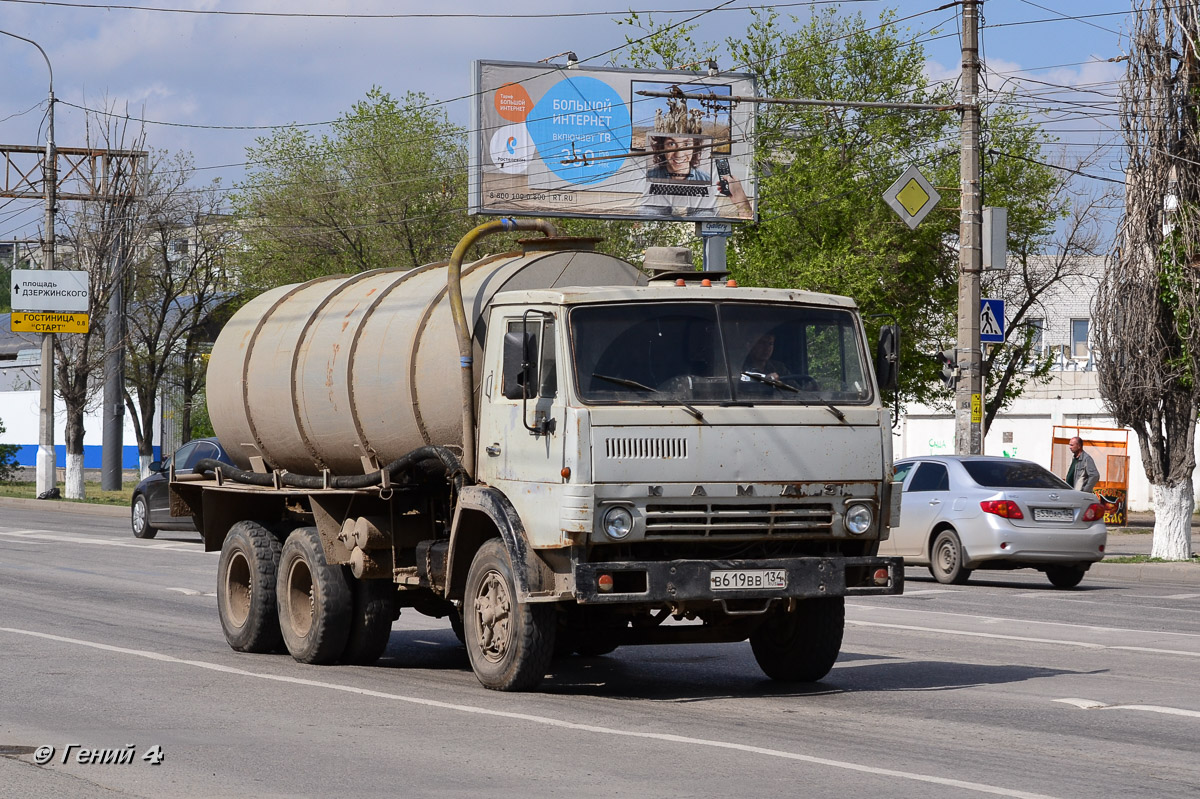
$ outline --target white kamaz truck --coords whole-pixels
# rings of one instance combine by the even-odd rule
[[[237,651],[288,651],[302,663],[371,663],[381,655],[402,608],[450,620],[482,685],[499,690],[529,689],[542,680],[554,655],[600,655],[633,644],[748,641],[765,674],[780,681],[816,681],[827,674],[840,652],[846,596],[902,593],[902,561],[876,555],[900,504],[891,482],[890,415],[879,397],[897,378],[896,330],[885,325],[873,354],[851,299],[796,290],[749,288],[699,273],[648,276],[627,262],[592,251],[587,241],[559,238],[546,222],[499,220],[472,230],[447,262],[406,271],[385,269],[272,289],[251,301],[223,328],[210,357],[207,393],[213,428],[238,467],[210,460],[171,476],[172,513],[194,516],[209,551],[220,549],[217,608],[227,641]],[[468,247],[484,235],[514,229],[551,234],[523,242],[524,250],[462,264]]]

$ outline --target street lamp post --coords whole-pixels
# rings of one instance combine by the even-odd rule
[[[40,396],[39,445],[36,462],[36,491],[39,495],[54,488],[56,483],[56,457],[54,443],[54,343],[53,334],[45,332],[42,336],[40,367]],[[45,201],[45,234],[43,244],[43,269],[55,269],[55,226],[57,173],[57,156],[54,139],[54,111],[53,72],[51,64],[43,48],[31,39],[5,31],[0,33],[29,43],[36,47],[46,62],[50,75],[46,156],[43,167]]]

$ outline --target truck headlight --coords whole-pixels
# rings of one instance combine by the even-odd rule
[[[849,507],[844,516],[844,523],[847,529],[851,534],[860,535],[868,531],[872,525],[873,515],[869,506],[861,504],[856,504]]]
[[[629,509],[623,506],[612,506],[605,511],[602,520],[603,531],[610,539],[621,540],[627,537],[633,528],[633,517]]]

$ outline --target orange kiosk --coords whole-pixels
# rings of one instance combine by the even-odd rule
[[[1054,426],[1051,459],[1051,471],[1061,477],[1066,475],[1072,456],[1067,443],[1076,435],[1082,439],[1085,452],[1091,455],[1095,462],[1101,478],[1094,490],[1106,503],[1105,524],[1124,525],[1126,521],[1129,457],[1127,453],[1129,433],[1128,429],[1120,429],[1078,426]]]

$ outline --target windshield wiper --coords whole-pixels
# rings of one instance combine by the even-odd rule
[[[654,393],[658,393],[656,389],[652,388],[634,380],[595,373],[591,373],[591,378],[603,380],[619,385],[637,390]]]
[[[652,393],[659,393],[658,390],[634,380],[595,373],[591,373],[592,378],[603,380],[622,386]],[[706,423],[702,411],[687,403],[680,400],[676,402],[690,414],[699,421]],[[651,401],[660,406],[665,407],[671,404],[664,400],[651,398]]]
[[[758,373],[743,371],[742,375],[779,389],[787,390],[792,392],[799,393],[800,389],[783,382]],[[817,401],[822,403],[838,420],[844,422],[846,418],[844,413],[831,402],[822,399]]]
[[[780,389],[790,391],[795,393],[799,393],[800,389],[788,384],[762,374],[747,371],[743,371],[741,375],[774,387]]]

